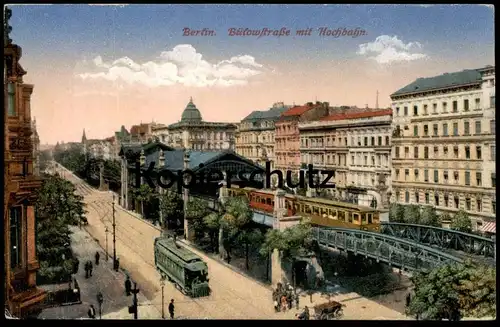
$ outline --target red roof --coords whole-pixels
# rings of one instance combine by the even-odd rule
[[[330,121],[339,120],[352,119],[365,118],[381,116],[388,115],[392,115],[392,109],[381,109],[383,110],[378,110],[374,111],[372,110],[366,111],[349,113],[349,112],[337,114],[335,114],[322,118],[321,121]]]
[[[311,109],[316,108],[314,107],[320,106],[315,104],[316,105],[312,105],[296,106],[291,108],[284,112],[281,116],[299,116],[303,114]]]

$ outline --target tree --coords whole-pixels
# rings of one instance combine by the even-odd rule
[[[405,205],[404,208],[404,222],[410,224],[419,224],[420,220],[420,207],[416,205],[411,204],[409,205]]]
[[[147,216],[147,214],[144,209],[144,203],[149,204],[153,199],[156,195],[153,189],[147,184],[140,184],[142,185],[138,188],[133,189],[132,194],[136,201],[140,202],[140,213],[145,219]]]
[[[456,213],[452,220],[450,227],[451,229],[466,233],[471,233],[472,231],[472,222],[470,218],[467,213],[463,210],[460,210],[460,211]]]
[[[264,241],[259,252],[263,255],[269,255],[276,249],[283,253],[283,257],[292,258],[298,256],[303,256],[308,255],[312,250],[313,238],[310,222],[301,222],[298,224],[282,231],[278,230],[271,230],[266,233]]]
[[[404,219],[405,213],[404,206],[398,203],[393,203],[390,205],[389,216],[389,221],[392,222],[401,223],[405,221]]]
[[[167,190],[167,191],[159,195],[160,209],[162,213],[163,221],[162,223],[169,228],[172,226],[177,226],[177,221],[181,219],[178,219],[183,216],[183,202],[181,198],[178,193]]]
[[[415,293],[406,312],[411,315],[418,315],[421,319],[428,320],[437,320],[448,319],[452,321],[457,321],[466,316],[482,317],[489,316],[496,316],[496,281],[494,269],[473,265],[470,261],[463,264],[455,263],[438,267],[430,271],[418,273],[411,278],[415,288]]]
[[[420,224],[429,226],[440,227],[442,226],[440,219],[440,218],[436,212],[435,208],[430,206],[425,206],[420,214]]]
[[[185,215],[185,217],[188,221],[188,223],[192,226],[196,233],[198,235],[203,233],[205,226],[204,228],[203,218],[207,216],[211,211],[206,202],[198,198],[193,198],[193,197],[189,199]]]

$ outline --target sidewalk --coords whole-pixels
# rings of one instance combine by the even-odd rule
[[[128,306],[132,305],[133,296],[126,297],[124,290],[124,283],[127,277],[122,271],[116,272],[112,269],[112,256],[106,263],[106,257],[104,252],[100,246],[85,230],[81,230],[77,227],[71,227],[73,234],[71,235],[73,251],[80,261],[80,268],[78,274],[74,276],[77,280],[81,290],[81,296],[82,304],[69,306],[49,308],[43,311],[39,316],[40,319],[69,319],[88,318],[87,311],[92,303],[96,309],[98,318],[99,307],[96,299],[98,291],[102,293],[104,298],[102,309],[102,319],[133,319],[133,315],[128,313]],[[161,313],[140,293],[138,294],[139,310],[139,319],[161,319]],[[84,263],[88,260],[92,260],[93,264],[93,275],[88,279],[85,278]],[[100,254],[100,264],[96,266],[94,257],[97,250]]]

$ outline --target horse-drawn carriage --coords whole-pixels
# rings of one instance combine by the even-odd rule
[[[331,301],[329,302],[314,306],[315,318],[317,320],[330,320],[341,317],[343,315],[343,311],[342,309],[345,305],[335,301]]]

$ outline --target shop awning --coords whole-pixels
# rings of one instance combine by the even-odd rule
[[[483,232],[494,233],[496,234],[496,222],[485,222],[481,228],[482,233]]]

